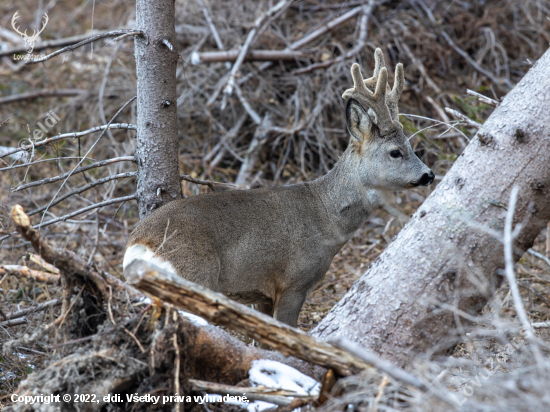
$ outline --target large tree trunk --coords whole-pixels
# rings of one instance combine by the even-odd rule
[[[137,195],[140,219],[144,219],[152,210],[183,196],[179,177],[176,93],[176,68],[178,57],[176,45],[174,0],[136,0],[137,28],[144,32],[144,36],[137,36],[135,40],[135,54],[137,81],[137,137],[136,160],[138,167]]]
[[[457,326],[452,312],[441,310],[434,300],[455,306],[468,313],[475,313],[486,303],[494,289],[495,272],[503,266],[503,246],[498,240],[471,224],[483,225],[501,233],[511,188],[516,184],[520,189],[514,221],[526,223],[515,243],[517,250],[526,251],[550,218],[550,51],[547,51],[493,113],[441,182],[382,255],[313,331],[314,336],[325,338],[340,335],[371,348],[387,358],[403,364],[413,356],[436,348],[443,349],[452,344],[453,331]]]

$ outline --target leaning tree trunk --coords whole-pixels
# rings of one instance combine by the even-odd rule
[[[516,250],[524,251],[531,246],[550,216],[550,51],[547,51],[493,113],[441,182],[382,255],[313,331],[312,335],[324,338],[340,335],[371,348],[387,358],[403,364],[416,354],[436,348],[443,349],[451,344],[453,332],[457,327],[452,311],[442,311],[436,302],[443,302],[469,313],[475,313],[486,303],[494,288],[495,272],[503,266],[503,245],[478,227],[482,225],[501,232],[511,189],[516,184],[520,189],[514,221],[526,223],[515,243]]]
[[[176,90],[176,68],[178,57],[176,45],[174,0],[136,0],[137,28],[144,32],[144,36],[135,36],[135,54],[137,81],[137,137],[136,160],[138,167],[137,195],[140,219],[144,218],[154,209],[183,196],[179,177]]]

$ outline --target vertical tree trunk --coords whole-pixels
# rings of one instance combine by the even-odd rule
[[[171,201],[183,197],[179,176],[176,93],[176,68],[178,57],[176,45],[174,0],[136,0],[137,28],[144,32],[144,36],[135,37],[135,53],[137,80],[137,138],[136,161],[138,169],[137,196],[141,220],[153,210]]]
[[[524,227],[515,242],[516,250],[526,251],[550,218],[550,51],[547,51],[493,113],[435,190],[414,215],[395,240],[311,334],[326,339],[338,334],[366,346],[387,358],[404,365],[415,354],[444,348],[453,344],[452,332],[458,325],[452,312],[442,308],[442,303],[474,315],[483,306],[494,291],[494,273],[503,266],[503,244],[490,235],[473,226],[472,222],[501,233],[511,189],[515,184],[520,188],[514,223],[524,222]]]

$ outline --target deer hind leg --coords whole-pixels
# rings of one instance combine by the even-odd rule
[[[295,291],[283,293],[281,297],[276,301],[273,317],[277,320],[296,328],[300,311],[307,296],[307,290],[305,291]]]

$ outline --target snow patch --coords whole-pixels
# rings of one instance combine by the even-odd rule
[[[154,255],[156,254],[146,246],[142,244],[135,244],[128,248],[125,253],[123,263],[123,270],[133,261],[137,259],[141,259],[149,262],[160,268],[165,270],[171,273],[175,274],[175,270],[170,262],[165,261]]]
[[[253,361],[251,369],[249,371],[249,377],[251,382],[256,385],[263,385],[270,388],[274,388],[297,392],[298,394],[315,396],[319,394],[321,386],[320,383],[289,366],[276,361],[262,359]]]
[[[182,310],[178,310],[178,311],[182,316],[186,318],[194,324],[198,326],[204,326],[208,325],[208,322],[204,319],[198,316],[188,312]]]
[[[243,408],[248,410],[250,412],[260,412],[264,410],[271,409],[275,407],[277,407],[277,405],[270,403],[262,401],[257,401],[246,403],[248,402],[231,401],[227,401],[224,403],[228,404],[237,405]]]

